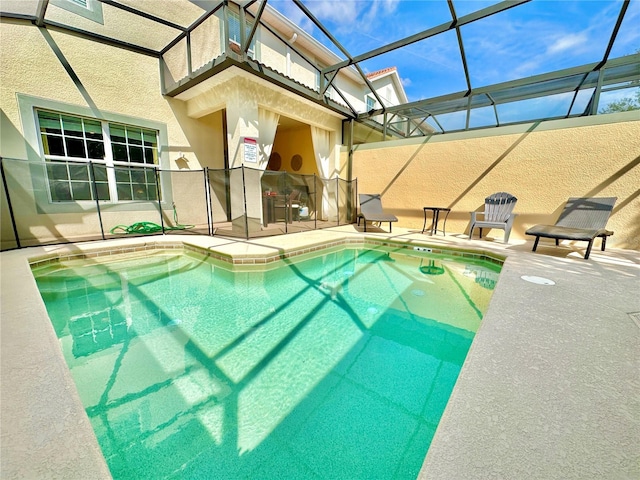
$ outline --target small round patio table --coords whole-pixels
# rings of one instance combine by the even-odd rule
[[[439,231],[446,235],[445,231],[446,227],[446,221],[451,210],[450,208],[442,207],[436,207],[427,206],[423,207],[424,219],[423,228],[421,233],[424,233],[426,229],[427,211],[432,211],[432,222],[429,230],[431,235],[435,235]],[[440,212],[445,212],[445,213],[442,231],[437,228],[440,215]]]

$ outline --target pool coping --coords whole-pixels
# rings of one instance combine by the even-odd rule
[[[73,478],[111,478],[75,388],[28,264],[50,261],[52,257],[93,254],[106,245],[118,253],[136,244],[189,246],[215,254],[238,265],[257,264],[272,258],[293,257],[334,245],[366,242],[395,245],[399,242],[435,249],[462,248],[468,253],[506,259],[488,311],[475,338],[422,469],[420,478],[599,478],[632,478],[639,476],[637,445],[640,441],[638,410],[640,387],[637,371],[640,330],[629,315],[640,310],[640,300],[628,294],[640,285],[640,252],[617,250],[593,253],[589,261],[542,247],[546,254],[529,254],[527,243],[505,246],[485,241],[463,241],[456,237],[430,237],[398,228],[394,234],[362,233],[350,226],[304,235],[296,234],[247,242],[211,237],[171,236],[32,248],[2,253],[2,324],[2,477]],[[592,366],[591,355],[601,361],[597,375],[577,369],[588,378],[571,389],[561,387],[576,380],[576,361]],[[519,280],[523,274],[546,276],[551,271],[557,287],[550,289]],[[619,291],[593,293],[594,278]],[[561,319],[540,305],[564,306]],[[576,432],[563,444],[552,440],[567,431]],[[614,324],[609,333],[599,331],[599,323]],[[569,358],[561,349],[574,348],[576,356]],[[580,430],[585,418],[591,421],[589,431]],[[578,350],[580,343],[589,343],[589,351]],[[566,324],[583,327],[577,331],[564,328]],[[536,321],[522,322],[523,312]],[[580,406],[579,419],[571,412]],[[557,357],[547,358],[550,348]],[[548,376],[539,377],[541,368]],[[595,331],[603,338],[593,339]]]
[[[360,247],[376,246],[393,247],[437,255],[444,255],[465,258],[487,262],[502,266],[507,258],[493,252],[477,249],[467,249],[439,246],[426,242],[410,242],[399,240],[387,240],[376,237],[361,236],[357,237],[346,237],[340,240],[328,240],[298,248],[284,249],[276,253],[268,252],[254,252],[242,255],[225,254],[217,250],[190,243],[185,240],[176,242],[168,241],[161,241],[145,242],[140,245],[123,245],[115,247],[99,244],[89,244],[87,248],[72,249],[68,252],[54,252],[41,255],[36,255],[27,259],[32,269],[41,267],[62,261],[108,257],[114,255],[149,251],[166,250],[184,250],[189,251],[236,266],[245,265],[264,265],[299,256],[317,253],[331,248],[347,246]]]

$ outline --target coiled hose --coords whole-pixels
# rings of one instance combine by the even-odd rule
[[[111,234],[149,234],[163,231],[163,227],[162,226],[152,222],[140,221],[142,222],[136,222],[128,226],[126,225],[115,225],[110,231]],[[172,203],[175,226],[165,226],[164,230],[183,230],[193,228],[195,225],[182,225],[178,222],[178,218],[175,203]]]

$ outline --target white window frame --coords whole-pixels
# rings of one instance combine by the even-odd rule
[[[256,60],[257,30],[247,52],[250,58]],[[232,20],[237,23],[239,29],[240,17],[239,13],[229,8],[227,11],[227,16],[229,24],[230,24]],[[229,41],[241,48],[240,40],[239,38],[235,39],[231,37],[231,25],[228,26],[229,32]],[[248,28],[249,32],[251,31],[251,25],[245,17],[245,28]],[[238,33],[240,32],[238,29]]]
[[[50,0],[51,4],[70,12],[88,19],[100,24],[104,24],[102,6],[101,2],[97,0],[84,0],[84,6],[81,2],[73,0]]]
[[[170,168],[168,145],[168,132],[166,124],[154,121],[101,110],[99,120],[95,114],[95,109],[18,93],[17,97],[23,133],[27,145],[26,158],[33,166],[42,165],[44,172],[45,162],[41,141],[37,110],[46,110],[68,115],[97,120],[149,130],[157,131],[157,168],[167,172]],[[41,174],[34,173],[30,177],[32,183],[31,187],[38,212],[49,214],[88,211],[95,209],[95,200],[88,200],[53,202],[49,199],[48,184],[46,171]],[[170,208],[172,203],[172,187],[171,176],[162,174],[160,178],[160,191],[162,197],[160,201],[138,200],[117,202],[118,208],[123,211],[135,211],[156,210],[159,202],[163,208]],[[117,204],[110,201],[101,201],[102,204]]]
[[[325,96],[334,101],[338,101],[339,96],[337,92],[332,83],[325,92]],[[315,73],[316,87],[316,91],[320,93],[321,70],[326,67],[321,64],[317,64],[316,66],[318,70]],[[335,78],[334,81],[335,83]]]
[[[52,114],[99,122],[101,126],[104,155],[103,159],[90,158],[88,153],[87,140],[84,129],[82,139],[84,144],[85,158],[70,156],[66,150],[66,144],[65,139],[70,138],[79,139],[79,137],[67,135],[64,129],[64,122],[61,122],[61,134],[40,134],[40,152],[48,166],[60,162],[71,162],[77,165],[82,163],[106,166],[107,183],[109,192],[109,200],[100,199],[100,202],[111,203],[133,202],[140,201],[146,202],[153,201],[158,201],[158,198],[133,199],[133,192],[130,199],[119,199],[118,186],[115,167],[123,167],[131,169],[144,169],[145,177],[149,169],[157,170],[159,166],[157,160],[158,131],[146,129],[132,125],[127,125],[94,118],[90,118],[46,109],[36,108],[36,114],[39,128],[39,113],[44,112]],[[135,163],[130,160],[126,162],[114,160],[112,145],[114,141],[111,135],[111,126],[121,127],[126,133],[129,128],[155,133],[156,163],[150,164],[145,162],[141,163]],[[43,135],[63,138],[62,143],[67,155],[55,155],[46,153],[42,139]],[[51,191],[53,179],[49,178],[47,173],[49,201],[53,203],[74,202],[95,202],[95,198],[82,200],[76,199],[63,200],[54,199]],[[129,147],[128,136],[125,132],[125,143],[114,142],[125,146],[128,157],[130,152]],[[143,158],[145,154],[144,140],[141,145]],[[158,194],[161,200],[162,192],[159,188]],[[136,182],[130,181],[129,184],[133,186]],[[69,177],[69,182],[74,182],[73,178]],[[91,191],[91,196],[94,197],[95,192]],[[144,186],[151,185],[145,181]],[[132,148],[139,146],[131,144]],[[150,150],[155,150],[152,146]],[[89,184],[93,184],[90,179]]]
[[[368,112],[372,110],[375,110],[376,106],[376,102],[377,103],[375,98],[369,95],[365,95],[365,106],[366,110],[364,111]]]

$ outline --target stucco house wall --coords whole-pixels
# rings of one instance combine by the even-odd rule
[[[161,95],[158,59],[49,29],[39,29],[25,22],[3,19],[0,26],[2,48],[0,52],[0,104],[2,111],[0,154],[5,160],[5,171],[14,194],[12,198],[14,211],[20,219],[20,235],[22,239],[37,238],[48,241],[61,236],[68,239],[81,238],[88,233],[98,231],[94,206],[86,205],[71,212],[65,207],[42,212],[42,204],[33,196],[34,178],[42,172],[10,161],[14,159],[42,162],[33,112],[24,108],[25,100],[40,107],[97,118],[119,118],[126,123],[140,125],[152,124],[160,130],[159,163],[163,169],[194,170],[204,167],[223,168],[222,113],[213,114],[197,119],[188,117],[183,102],[168,100]],[[157,210],[147,203],[120,207],[104,212],[105,225],[127,224],[143,220],[159,222]],[[178,182],[163,177],[163,184],[172,201],[180,205],[180,221],[201,223],[203,209],[186,200]],[[3,248],[13,243],[13,234],[3,195],[2,236]],[[164,204],[166,219],[172,219],[171,201]],[[25,139],[25,127],[35,133]],[[15,195],[18,186],[20,194]]]
[[[3,47],[0,53],[2,125],[0,153],[7,160],[5,164],[12,194],[17,187],[21,194],[13,199],[21,239],[34,241],[79,240],[98,231],[95,205],[87,201],[83,205],[63,206],[47,201],[43,168],[39,168],[39,184],[34,183],[33,168],[12,163],[11,159],[29,160],[43,166],[33,107],[38,107],[66,113],[152,128],[160,132],[158,155],[160,168],[174,170],[182,174],[162,175],[163,215],[169,224],[173,219],[173,203],[178,206],[181,224],[206,225],[204,202],[188,198],[191,190],[198,199],[204,188],[202,175],[194,176],[192,181],[184,182],[184,171],[206,168],[224,169],[224,147],[228,144],[230,165],[241,165],[243,137],[259,137],[258,109],[263,108],[330,131],[335,142],[332,171],[338,171],[341,119],[339,115],[238,69],[230,69],[212,79],[212,83],[180,98],[164,98],[161,93],[158,59],[50,29],[39,29],[25,21],[2,19],[0,32]],[[135,202],[127,204],[113,204],[104,209],[103,218],[106,227],[143,221],[160,222],[156,204]],[[10,248],[14,241],[9,215],[2,215],[2,248]],[[216,205],[216,218],[220,219],[224,206]],[[228,127],[227,140],[223,134],[225,115]],[[40,200],[32,191],[40,189]],[[2,197],[2,210],[7,210]]]
[[[484,198],[494,192],[507,191],[519,198],[515,208],[517,215],[511,238],[531,238],[524,235],[526,228],[538,223],[555,223],[568,197],[614,196],[618,199],[607,227],[615,232],[606,245],[640,250],[640,118],[637,111],[621,113],[498,128],[494,129],[356,146],[353,156],[353,176],[357,177],[359,193],[382,193],[384,206],[399,217],[399,225],[420,231],[423,227],[423,206],[439,206],[452,208],[446,226],[447,234],[468,235],[470,212],[483,209]],[[488,236],[502,242],[503,230],[491,230]],[[345,162],[348,154],[343,148],[342,156]]]

